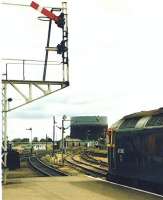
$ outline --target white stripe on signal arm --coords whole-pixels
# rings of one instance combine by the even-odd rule
[[[30,5],[30,6],[44,15],[49,18],[55,21],[55,23],[58,19],[58,16],[57,16],[53,13],[45,8],[40,6],[39,4],[33,1],[32,1]]]
[[[39,6],[37,7],[39,8],[35,9],[42,13],[43,7]]]

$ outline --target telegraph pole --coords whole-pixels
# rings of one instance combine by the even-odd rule
[[[46,135],[46,153],[47,151],[47,133]]]
[[[62,164],[64,164],[64,134],[65,130],[64,126],[64,122],[66,119],[66,115],[63,115],[62,120],[62,144],[61,142],[62,146]]]
[[[31,132],[31,156],[32,154],[33,147],[32,138],[32,128],[29,128],[25,130],[30,130]]]
[[[55,120],[55,116],[53,116],[53,141],[52,154],[54,157],[54,152],[55,138],[55,122],[56,124]]]

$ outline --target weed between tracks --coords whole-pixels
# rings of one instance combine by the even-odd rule
[[[47,155],[41,158],[42,161],[48,165],[50,165],[61,171],[62,171],[71,176],[74,176],[83,175],[83,173],[71,167],[65,163],[63,164],[65,165],[62,164],[61,159],[61,154],[57,154],[56,157],[52,157],[49,155]]]
[[[71,176],[80,176],[85,174],[78,170],[73,168],[65,162],[63,166],[61,160],[61,153],[57,153],[55,156],[55,157],[48,155],[42,157],[41,160],[48,165],[50,165],[59,170],[62,171]],[[43,176],[39,174],[31,169],[26,161],[21,161],[21,165],[19,169],[8,171],[7,176],[9,179],[16,178],[23,178],[34,177]],[[75,150],[75,152],[80,154],[81,150]],[[74,152],[68,152],[70,153],[74,153]],[[100,158],[99,159],[100,161]]]

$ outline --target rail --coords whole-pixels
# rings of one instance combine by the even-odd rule
[[[100,164],[102,166],[108,167],[108,163],[100,160],[98,160],[94,158],[90,155],[89,154],[88,152],[83,152],[82,154],[81,152],[81,157],[82,159],[87,161],[88,162],[96,164]]]
[[[74,168],[79,170],[80,171],[81,171],[86,174],[89,175],[96,177],[106,177],[107,171],[103,169],[98,168],[90,164],[81,162],[80,161],[76,161],[73,157],[72,154],[71,156],[67,156],[65,159],[66,162]]]
[[[29,157],[28,162],[29,160],[29,163],[34,169],[38,171],[42,174],[46,176],[67,176],[67,174],[60,171],[59,170],[49,166],[44,163],[37,158],[36,156],[31,156],[33,157]]]

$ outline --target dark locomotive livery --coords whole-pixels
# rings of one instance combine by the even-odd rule
[[[144,189],[149,189],[151,191],[163,194],[163,108],[158,109],[150,111],[144,111],[132,114],[124,117],[112,126],[108,133],[109,142],[108,143],[108,151],[109,169],[107,179],[120,183],[122,183],[140,187]]]

